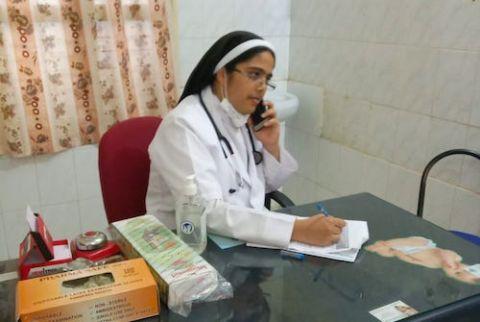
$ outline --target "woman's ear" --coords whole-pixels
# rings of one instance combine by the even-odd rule
[[[222,67],[215,75],[215,91],[220,100],[224,98],[225,96],[225,90],[227,73],[225,67]]]
[[[219,83],[220,84],[224,84],[226,75],[226,71],[225,67],[221,68],[216,74],[216,78]]]

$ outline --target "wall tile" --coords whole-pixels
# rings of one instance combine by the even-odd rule
[[[394,100],[392,105],[407,110],[427,115],[431,115],[433,102],[434,81],[435,69],[435,53],[433,49],[421,48],[407,47],[401,50],[401,54],[399,68],[395,75],[396,81],[396,88],[394,91]]]
[[[221,36],[237,28],[234,28],[236,19],[235,18],[235,0],[225,0],[221,1],[215,0],[201,0],[202,11],[201,12],[204,18],[201,28],[204,31],[197,30],[197,32],[206,36],[219,38]],[[183,24],[190,24],[186,20]]]
[[[474,1],[463,0],[465,1],[433,1],[432,11],[434,14],[431,20],[429,34],[430,44],[435,47],[462,49],[478,49],[480,42],[478,39],[478,32],[480,29],[480,25],[478,17],[480,16],[480,5]]]
[[[363,192],[363,180],[365,177],[365,159],[363,154],[355,150],[342,146],[340,149],[340,171],[335,175],[339,176],[338,181],[338,187],[334,187],[334,191],[339,191],[343,195],[347,195],[356,193]],[[336,179],[332,182],[335,183]]]
[[[405,18],[405,13],[406,9],[405,3],[401,2],[393,1],[381,1],[377,2],[378,7],[377,11],[381,12],[381,16],[378,22],[377,27],[375,31],[375,38],[376,42],[385,43],[400,43],[403,37],[403,34],[407,26],[407,21]]]
[[[77,193],[75,171],[73,159],[73,150],[68,150],[57,154],[40,156],[36,157],[36,166],[41,204],[46,205],[64,203],[76,200],[77,198]]]
[[[289,35],[290,31],[290,0],[264,0],[265,11],[264,26],[264,36],[285,36]]]
[[[316,184],[312,181],[308,179],[307,179],[300,175],[300,176],[297,177],[297,184],[298,190],[295,196],[295,203],[298,204],[302,204],[314,202],[317,200],[317,188]]]
[[[438,180],[437,179],[429,178],[426,187],[424,203],[423,218],[445,229],[450,229],[450,217],[452,213],[455,193],[455,187],[451,185]]]
[[[403,68],[402,64],[404,57],[404,48],[398,46],[377,44],[370,49],[370,52],[374,60],[371,71],[372,75],[372,91],[370,96],[373,103],[398,107],[398,103],[396,100],[400,95],[400,89],[398,86],[398,75],[401,75]]]
[[[299,198],[299,185],[300,177],[298,174],[294,174],[289,177],[287,182],[283,185],[282,190],[295,204],[299,204],[298,200]]]
[[[316,195],[315,193],[316,200],[314,201],[319,201],[331,199],[341,196],[336,193],[329,190],[322,186],[317,184],[316,187]]]
[[[200,38],[189,38],[181,39],[180,37],[179,44],[179,49],[180,61],[178,70],[180,75],[179,76],[180,86],[184,86],[190,74],[204,53],[204,46],[205,48],[204,40]]]
[[[408,1],[403,1],[404,10],[400,12],[402,13],[401,21],[402,27],[400,28],[403,32],[400,36],[400,42],[411,45],[416,45],[426,47],[430,41],[430,28],[431,22],[436,13],[435,6],[436,8],[435,2],[431,1],[424,1],[410,0]]]
[[[429,42],[430,26],[432,18],[436,12],[432,1],[422,1],[412,0],[397,2],[378,0],[380,1],[370,1],[371,6],[368,9],[377,13],[377,20],[375,33],[377,42],[416,45],[425,45]]]
[[[474,126],[480,127],[480,90],[478,90],[480,87],[480,52],[477,56],[478,63],[476,73],[476,79],[474,89],[475,87],[475,92],[472,104],[472,109],[469,123],[467,124]],[[480,25],[479,27],[479,34],[480,32]],[[479,43],[479,47],[480,49],[480,45]]]
[[[366,191],[371,193],[380,198],[385,198],[387,192],[387,188],[389,172],[390,166],[391,164],[381,159],[368,156],[364,154],[365,162],[365,170],[364,177],[360,180],[362,185],[362,191]]]
[[[353,48],[355,48],[355,45],[348,41],[338,41],[333,41],[327,49],[326,57],[328,57],[328,61],[323,63],[322,66],[329,63],[331,67],[326,75],[325,86],[331,90],[340,94],[348,95],[348,85],[350,82],[350,77],[354,68],[353,64],[355,59],[351,58]]]
[[[340,167],[341,145],[325,139],[321,138],[317,141],[318,147],[318,161],[316,165],[317,167],[316,174],[317,172],[316,180],[321,186],[331,191],[336,193],[340,193],[339,186],[340,188],[339,180],[341,176]]]
[[[436,62],[436,76],[434,86],[434,97],[432,115],[449,120],[464,123],[469,122],[471,113],[474,96],[478,90],[475,86],[475,75],[478,65],[478,55],[467,52],[440,50]]]
[[[297,158],[300,153],[298,146],[299,139],[300,141],[301,139],[301,135],[305,136],[306,134],[296,129],[286,126],[285,131],[285,145],[290,154],[296,158]]]
[[[340,141],[345,145],[360,151],[365,151],[367,145],[369,140],[367,133],[370,113],[371,115],[370,104],[366,101],[346,98],[343,114],[343,127],[344,141]]]
[[[474,234],[475,235],[480,235],[480,197],[479,195],[463,189],[457,188],[455,192],[455,196],[451,218],[450,226],[452,230],[458,230]]]
[[[275,68],[273,74],[273,81],[280,80],[284,80],[288,79],[288,73],[289,51],[289,38],[284,36],[285,37],[266,37],[266,40],[271,42],[275,49],[276,57],[276,63]]]
[[[234,29],[250,31],[259,35],[264,35],[265,27],[265,7],[259,4],[257,0],[245,0],[241,1],[234,1],[235,5],[235,16]]]
[[[81,200],[89,198],[101,196],[101,191],[98,164],[98,145],[87,145],[73,149],[74,163],[78,193],[78,199]]]
[[[25,208],[21,210],[9,211],[4,212],[3,216],[5,231],[5,236],[8,255],[9,259],[18,258],[19,254],[19,245],[26,235],[28,231],[28,226],[26,220],[26,215]]]
[[[324,112],[324,116],[322,132],[322,136],[333,141],[338,142],[345,142],[345,132],[344,128],[345,118],[345,112],[346,98],[342,95],[329,91],[325,91]]]
[[[310,48],[318,43],[312,38],[300,37],[290,38],[289,59],[289,80],[312,84],[320,86],[325,77],[315,72],[315,77],[311,74],[311,70],[315,71],[319,70],[319,63],[325,63],[326,58],[322,58],[322,51],[318,49],[314,51]]]
[[[313,35],[314,31],[319,31],[324,30],[318,26],[324,20],[318,15],[322,13],[319,6],[321,2],[314,0],[293,0],[291,4],[290,15],[291,13],[291,27],[290,34],[293,36],[309,36]]]
[[[388,178],[387,191],[386,197],[388,201],[414,214],[416,213],[418,198],[418,194],[420,183],[420,174],[395,165],[391,165]]]
[[[287,149],[291,154],[297,161],[299,167],[297,173],[302,176],[307,177],[311,177],[315,178],[316,169],[318,153],[318,148],[317,144],[318,138],[304,132],[291,128],[287,127],[286,130],[286,142],[285,142]]]
[[[462,172],[461,186],[476,193],[480,193],[480,160],[470,156],[465,156],[463,165]],[[467,136],[466,147],[479,153],[480,153],[480,128],[472,127],[468,128]]]
[[[450,217],[452,214],[453,206],[453,202],[455,195],[455,188],[457,187],[436,179],[430,178],[427,181],[427,185],[425,191],[425,195],[423,211],[423,218],[445,229],[450,229]]]
[[[396,130],[399,125],[397,123],[397,112],[395,109],[378,105],[371,105],[368,117],[368,124],[366,128],[365,139],[365,145],[364,150],[369,154],[389,161],[393,161],[393,155],[395,147]]]
[[[373,88],[373,75],[372,70],[376,60],[375,54],[374,45],[368,43],[358,42],[351,42],[347,44],[345,62],[348,67],[348,75],[342,80],[345,84],[346,92],[348,96],[363,99],[370,99]]]
[[[66,203],[48,206],[41,206],[39,210],[45,220],[54,239],[62,239],[66,238],[71,240],[77,236],[81,231],[78,205],[76,201],[70,203]]]
[[[203,1],[189,0],[178,1],[178,16],[179,38],[190,37],[200,38],[206,36],[204,32],[205,18],[203,15],[203,9],[204,5]]]
[[[348,40],[352,39],[353,23],[354,19],[358,14],[354,2],[348,0],[346,1],[323,1],[321,5],[323,13],[322,15],[325,21],[321,26],[324,31],[319,34],[329,38]]]
[[[0,157],[0,201],[3,211],[7,212],[17,209],[25,209],[27,204],[34,206],[40,203],[37,180],[34,158],[30,157],[27,158],[15,159],[7,157]]]
[[[6,260],[9,259],[7,247],[7,242],[6,235],[4,227],[4,222],[3,215],[0,211],[0,261]]]
[[[298,173],[305,177],[311,177],[315,175],[318,155],[318,147],[317,143],[319,138],[310,134],[299,131],[298,134],[296,143],[297,147],[295,156],[297,159],[299,166]]]
[[[468,127],[460,124],[437,119],[432,119],[429,137],[428,152],[428,160],[430,160],[437,155],[450,149],[461,148],[465,146]],[[449,156],[437,163],[431,171],[430,175],[445,181],[458,185],[461,180],[461,172],[463,160],[463,156]]]
[[[288,91],[296,95],[299,99],[299,107],[297,113],[291,118],[293,119],[287,121],[289,126],[298,129],[302,129],[312,135],[320,136],[323,122],[323,107],[324,93],[322,88],[320,87],[294,82],[288,82]]]
[[[81,231],[98,230],[105,231],[108,225],[103,203],[103,198],[96,197],[84,200],[80,200],[78,203],[79,210],[80,222]]]
[[[427,151],[429,146],[428,137],[431,126],[431,118],[424,116],[407,112],[398,111],[397,116],[397,128],[395,142],[395,147],[393,157],[395,163],[410,169],[420,171],[422,171],[428,160]]]

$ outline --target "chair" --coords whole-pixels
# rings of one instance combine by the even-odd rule
[[[425,193],[427,177],[432,167],[440,160],[448,156],[453,155],[469,155],[476,158],[480,161],[480,153],[478,152],[466,149],[453,149],[444,152],[436,156],[428,163],[423,172],[421,180],[418,202],[417,212],[417,216],[421,218],[423,217],[423,212]],[[452,230],[451,232],[458,236],[475,244],[480,246],[480,237],[475,235],[459,231]]]
[[[102,194],[108,223],[145,214],[146,210],[145,200],[147,191],[150,168],[150,161],[148,153],[148,147],[153,138],[156,131],[162,120],[161,118],[152,116],[144,116],[130,119],[120,122],[109,129],[102,137],[99,144],[99,169]]]
[[[146,210],[145,200],[147,191],[150,168],[150,161],[148,153],[148,147],[162,119],[158,117],[146,116],[126,120],[118,123],[108,130],[102,137],[99,144],[99,169],[102,194],[108,223],[145,214]],[[282,207],[293,206],[293,202],[281,192],[275,191],[267,194],[264,203],[269,210],[272,199]]]

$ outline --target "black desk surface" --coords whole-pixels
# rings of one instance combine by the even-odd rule
[[[362,249],[354,264],[309,256],[303,261],[282,258],[277,250],[260,249],[241,246],[222,251],[210,241],[204,256],[234,287],[234,299],[196,305],[187,319],[170,312],[163,307],[160,317],[151,318],[147,321],[378,321],[368,311],[396,301],[401,300],[421,312],[409,320],[416,321],[447,321],[480,321],[480,285],[470,285],[449,278],[440,269],[431,269],[406,263],[394,258],[386,258]],[[432,239],[441,248],[453,250],[463,257],[463,262],[469,264],[480,263],[480,248],[457,237],[445,230],[368,193],[363,193],[324,201],[324,204],[331,213],[342,218],[368,221],[371,239],[365,245],[381,240],[412,236],[421,236]],[[13,298],[14,281],[0,283],[0,321],[13,320],[14,303]],[[305,216],[316,213],[315,203],[283,209],[282,212]]]

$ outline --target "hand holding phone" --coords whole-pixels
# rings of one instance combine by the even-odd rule
[[[267,111],[267,107],[264,103],[262,99],[257,106],[255,110],[251,115],[253,126],[254,131],[259,131],[264,125],[264,124],[268,119],[261,116],[263,113]]]

